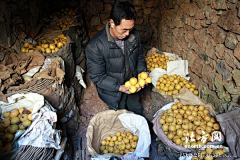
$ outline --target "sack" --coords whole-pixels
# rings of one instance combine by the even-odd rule
[[[60,122],[61,120],[62,126],[66,132],[65,134],[71,136],[75,134],[79,127],[80,119],[80,115],[78,107],[76,105],[75,99],[75,95],[73,87],[71,86],[68,91],[69,95],[68,93],[67,99],[62,109],[58,111],[58,115]]]
[[[63,107],[65,101],[64,100],[65,95],[69,92],[67,90],[65,91],[64,87],[65,87],[63,83],[59,84],[57,80],[59,79],[58,77],[52,77],[52,79],[41,78],[39,79],[34,79],[31,81],[18,86],[13,86],[6,90],[6,94],[3,96],[2,96],[0,100],[3,100],[4,96],[7,97],[8,97],[17,93],[30,93],[28,92],[37,93],[43,95],[46,100],[56,109]],[[53,60],[57,60],[59,63],[61,69],[64,70],[64,61],[59,57],[50,58]],[[54,78],[58,79],[56,80],[54,80]]]
[[[240,109],[239,109],[229,112],[217,115],[216,117],[218,122],[219,122],[223,132],[226,138],[226,142],[229,147],[231,152],[234,157],[240,157],[240,120]]]
[[[161,124],[158,122],[159,120],[162,116],[165,110],[169,109],[174,103],[173,102],[166,105],[158,111],[156,112],[155,117],[152,122],[153,122],[153,129],[156,134],[161,141],[167,146],[178,151],[183,152],[190,152],[194,153],[195,151],[194,149],[190,148],[186,148],[180,145],[176,145],[172,140],[168,139],[162,129],[162,124]],[[179,92],[180,93],[173,96],[174,98],[174,102],[179,102],[179,101],[184,105],[204,105],[209,111],[211,115],[215,115],[214,109],[212,105],[211,104],[207,104],[200,99],[199,97],[195,96],[192,92],[185,88],[184,88]],[[222,138],[221,142],[222,144],[224,140]],[[216,142],[211,142],[211,144],[214,144]],[[208,144],[210,144],[209,142]]]
[[[137,146],[134,152],[139,157],[148,157],[149,155],[149,151],[151,140],[150,133],[146,119],[144,117],[135,114],[126,110],[118,110],[116,111],[112,110],[108,110],[96,114],[90,121],[88,126],[86,135],[87,139],[87,148],[92,157],[102,157],[107,155],[100,155],[100,141],[106,138],[107,135],[114,136],[117,131],[124,132],[132,132],[134,136],[135,135],[138,135],[139,138]],[[110,159],[111,155],[119,156],[120,155],[110,154]]]

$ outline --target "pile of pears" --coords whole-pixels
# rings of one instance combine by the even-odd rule
[[[14,110],[4,112],[3,115],[4,119],[1,119],[0,122],[0,153],[2,153],[11,150],[11,142],[14,140],[15,134],[17,131],[18,130],[26,130],[31,124],[33,120],[32,117],[32,109],[29,109],[29,110],[24,107],[22,107],[18,109],[12,109]]]
[[[130,78],[130,80],[126,82],[125,83],[125,87],[130,87],[129,91],[132,93],[135,93],[139,87],[143,87],[147,84],[152,83],[152,78],[148,76],[148,73],[146,72],[142,72],[138,74],[138,79],[134,77]]]
[[[203,105],[196,106],[192,105],[184,105],[180,102],[177,103],[172,105],[170,109],[166,110],[161,117],[158,122],[162,125],[161,127],[164,133],[167,135],[168,139],[172,140],[176,145],[180,145],[185,147],[186,148],[200,148],[204,146],[207,142],[212,141],[212,134],[214,131],[218,131],[220,130],[220,126],[218,122],[216,121],[215,117],[211,116],[209,110]]]
[[[180,90],[184,87],[188,89],[190,91],[195,95],[197,96],[199,93],[197,89],[196,90],[196,85],[190,82],[186,79],[185,78],[175,74],[173,75],[169,75],[165,74],[159,78],[157,82],[156,87],[159,91],[168,95],[174,95],[180,92]]]
[[[24,42],[23,46],[21,48],[21,52],[26,53],[32,53],[34,50],[39,49],[44,53],[48,53],[48,54],[56,52],[60,49],[66,45],[67,41],[67,37],[63,34],[59,34],[58,36],[53,38],[49,41],[48,41],[44,39],[38,41],[36,45],[33,44],[28,42]]]
[[[138,135],[134,135],[130,132],[123,132],[117,131],[115,135],[111,136],[110,135],[106,136],[107,137],[102,140],[101,141],[100,150],[100,154],[104,154],[111,153],[122,155],[126,154],[129,152],[134,152],[137,146],[138,140]]]
[[[168,59],[170,58],[169,57],[164,55],[165,54],[160,54],[157,53],[153,54],[151,56],[147,56],[145,59],[147,64],[147,68],[150,73],[153,69],[157,68],[160,68],[166,70],[167,70],[167,62],[172,61]]]

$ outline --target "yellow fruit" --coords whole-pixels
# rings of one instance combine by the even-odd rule
[[[131,85],[134,86],[136,85],[138,81],[137,78],[133,77],[129,80]]]
[[[1,126],[5,128],[9,126],[11,122],[10,119],[6,119],[5,117],[5,119],[1,121]]]
[[[145,80],[144,79],[140,79],[139,82],[138,82],[141,87],[143,87],[145,84]]]
[[[19,113],[22,114],[23,110],[27,108],[24,107],[20,107],[19,109]]]
[[[147,72],[141,72],[140,75],[141,79],[145,80],[148,76]]]
[[[139,84],[138,82],[135,86],[137,89],[141,86]]]
[[[63,47],[63,43],[62,42],[58,42],[57,45],[58,48],[62,48]]]
[[[55,48],[55,44],[50,44],[49,47],[50,49],[54,50]]]
[[[152,78],[151,77],[147,77],[146,80],[147,83],[152,83]]]
[[[24,127],[22,123],[18,125],[19,130],[24,130],[25,129],[25,125]]]
[[[18,129],[18,125],[14,124],[15,125],[11,125],[8,129],[9,133],[13,133],[12,134],[16,133],[16,132]]]
[[[46,53],[51,54],[49,53],[53,53],[52,52],[50,48],[46,48]]]
[[[17,117],[19,113],[19,111],[15,109],[13,110],[12,110],[10,114],[10,118]]]
[[[10,142],[14,139],[14,135],[10,133],[6,133],[3,138],[5,140],[3,141]]]
[[[130,90],[129,88],[130,93],[135,93],[137,89],[135,86],[130,86]]]
[[[29,109],[29,110],[32,114],[33,109]]]
[[[20,119],[23,123],[23,121],[28,119],[28,115],[26,114],[22,114],[20,117]]]
[[[107,136],[106,139],[106,140],[110,141],[111,140],[111,136]]]
[[[28,120],[32,121],[33,119],[32,118],[32,114],[29,114],[27,117]]]
[[[10,113],[11,112],[7,111],[5,112],[4,112],[3,116],[4,118],[9,117]]]
[[[23,123],[23,126],[27,127],[31,125],[31,121],[27,120],[25,120],[21,123]]]
[[[133,138],[134,141],[137,141],[138,139],[138,135],[134,135]]]
[[[29,45],[29,42],[25,42],[23,46],[26,47],[30,46]]]
[[[125,82],[125,87],[130,87],[131,85],[129,81]]]
[[[198,90],[194,90],[193,93],[197,96],[199,94]]]
[[[11,124],[15,124],[19,122],[20,121],[19,117],[13,117],[11,120]]]

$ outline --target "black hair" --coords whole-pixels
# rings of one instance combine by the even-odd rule
[[[136,12],[133,5],[129,2],[125,1],[126,2],[120,2],[117,0],[116,0],[113,5],[112,8],[110,15],[110,17],[114,22],[116,26],[119,25],[120,25],[122,19],[131,20],[136,20]]]

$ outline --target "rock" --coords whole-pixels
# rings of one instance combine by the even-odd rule
[[[226,48],[223,44],[217,44],[215,48],[216,52],[215,51],[216,56],[220,59],[223,59],[224,53],[224,52]],[[240,47],[239,48],[240,50]]]
[[[213,89],[214,85],[213,86],[215,75],[213,69],[208,65],[203,65],[202,72],[202,77],[203,83],[204,81],[207,85],[208,83],[208,85],[211,90]]]
[[[238,43],[238,44],[234,50],[234,54],[233,52],[234,56],[238,59],[239,62],[240,60],[240,43]]]
[[[151,12],[151,8],[144,8],[143,11],[144,15],[148,15],[151,14],[152,10]]]
[[[232,101],[233,102],[237,103],[239,100],[239,95],[231,95]]]
[[[223,86],[222,76],[218,75],[216,75],[216,77],[214,79],[214,84],[216,87],[216,92],[218,96],[220,99],[224,99],[226,101],[230,101],[230,95],[227,93],[226,92]]]
[[[204,13],[202,9],[198,8],[196,12],[195,10],[196,14],[195,12],[195,19],[200,19],[201,20],[205,18],[205,17]]]
[[[95,16],[91,18],[90,22],[90,26],[96,26],[101,25],[100,17],[96,16]]]
[[[240,7],[238,7],[238,12],[237,15],[239,19],[240,17]]]
[[[240,87],[240,70],[236,69],[232,71],[233,76],[233,80],[234,80],[237,87]],[[239,92],[239,94],[240,94],[240,93]]]
[[[110,4],[105,4],[104,7],[104,12],[108,14],[109,16],[112,8],[112,5]]]
[[[218,1],[213,0],[212,2],[211,0],[211,7],[212,5],[213,9],[220,10],[226,10],[227,8],[226,1],[224,0],[216,0]]]
[[[234,50],[236,46],[238,43],[238,41],[236,37],[233,33],[228,33],[226,38],[225,41],[225,46],[230,49]]]
[[[239,18],[237,16],[237,10],[233,10],[233,11],[230,10],[228,11],[220,17],[217,23],[219,26],[225,30],[229,31],[230,29],[231,31],[231,32],[235,33],[240,34]]]
[[[15,35],[12,32],[10,26],[10,24],[6,22],[2,22],[4,23],[0,23],[0,44],[4,46],[4,48],[8,48],[12,46],[15,43],[16,39]]]
[[[101,2],[88,2],[87,7],[87,11],[91,14],[96,14],[102,11],[103,11],[103,3]]]
[[[110,19],[110,14],[108,13],[109,14],[103,13],[101,13],[100,16],[100,18],[102,21],[106,19]]]
[[[211,7],[206,5],[206,7],[205,5],[203,9],[202,9],[204,13],[206,18],[209,20],[211,20],[211,15],[210,15],[212,11],[213,11]]]
[[[201,23],[201,22],[202,21],[198,20],[193,19],[192,21],[191,19],[191,24],[190,25],[197,30],[197,29],[201,29],[202,28]]]
[[[157,5],[157,1],[150,1],[146,2],[145,6],[151,8],[152,7],[156,7]]]
[[[240,91],[240,87],[235,87],[233,81],[232,81],[228,82],[228,83],[224,85],[225,89],[231,94],[239,95]]]
[[[140,6],[140,5],[144,4],[144,0],[135,0],[131,3],[135,6]]]
[[[208,40],[208,36],[209,36],[207,33],[206,29],[204,27],[203,29],[195,30],[194,33],[194,39],[198,45],[201,50],[205,51],[207,44]]]
[[[224,42],[226,37],[226,32],[223,30],[218,26],[216,25],[218,24],[213,24],[209,26],[207,30],[207,33],[211,34],[214,39],[218,44],[219,42],[219,44]]]
[[[216,60],[215,50],[214,46],[210,43],[208,43],[206,47],[206,51],[205,51],[207,56],[211,58]]]
[[[236,66],[240,67],[240,62],[234,57],[233,52],[232,50],[226,49],[225,48],[224,57],[224,58],[227,64],[233,69],[237,68],[236,67]]]
[[[189,52],[189,56],[188,58],[190,70],[194,73],[199,77],[202,77],[202,71],[203,65],[202,61],[196,53],[192,51],[193,52]]]
[[[231,79],[231,75],[227,67],[227,66],[223,60],[220,60],[217,64],[217,68],[216,69],[219,74],[223,75],[223,80],[226,81],[230,80]]]

